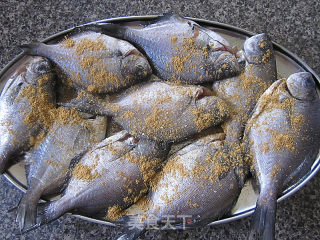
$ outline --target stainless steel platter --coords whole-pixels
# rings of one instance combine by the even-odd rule
[[[276,56],[277,66],[277,70],[279,77],[287,77],[291,74],[296,72],[305,71],[310,72],[314,77],[317,83],[317,89],[319,93],[320,78],[311,68],[298,57],[280,45],[273,42]],[[236,204],[229,215],[225,216],[221,219],[215,221],[209,224],[214,225],[228,222],[245,217],[251,214],[255,207],[255,203],[258,196],[253,190],[252,179],[249,179],[245,184],[245,185]],[[213,29],[224,37],[233,45],[241,49],[244,41],[248,37],[254,35],[254,33],[225,24],[201,19],[189,18],[202,25]],[[4,175],[14,186],[23,191],[26,191],[26,180],[24,167],[24,163],[22,162],[11,167]],[[320,158],[318,154],[310,171],[301,179],[293,185],[286,189],[279,198],[278,201],[281,201],[293,194],[306,184],[316,173],[320,167]],[[27,62],[30,57],[19,55],[8,64],[0,73],[0,88],[1,90],[11,74],[18,66]],[[96,22],[119,22],[142,21],[149,21],[154,19],[158,16],[152,15],[154,16],[138,16],[124,17],[101,20]],[[72,28],[54,35],[44,40],[45,43],[52,43],[60,40],[74,29]],[[78,215],[73,215],[85,220],[102,224],[113,225],[112,223],[105,221]],[[133,208],[131,212],[132,213],[140,210]]]

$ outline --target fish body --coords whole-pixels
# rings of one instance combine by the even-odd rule
[[[54,90],[55,80],[51,65],[48,60],[40,57],[35,57],[23,65],[10,77],[1,94],[0,99],[0,131],[1,135],[0,142],[0,172],[2,173],[12,164],[9,160],[16,155],[18,155],[27,150],[34,144],[35,138],[45,130],[45,120],[47,113],[51,107],[55,107],[55,97]]]
[[[66,84],[73,86],[80,91],[83,90],[93,93],[111,93],[116,92],[124,88],[146,79],[152,72],[151,68],[146,58],[133,46],[129,43],[103,34],[92,32],[86,32],[69,37],[59,43],[54,44],[34,43],[22,46],[26,54],[33,55],[37,55],[46,57],[55,63],[58,67],[67,77]]]
[[[226,169],[215,160],[217,154],[223,145],[224,134],[217,134],[205,137],[185,147],[170,157],[161,173],[159,179],[155,184],[149,196],[152,207],[147,214],[153,214],[158,217],[168,215],[175,215],[184,214],[192,216],[193,223],[204,222],[208,222],[213,219],[217,219],[222,216],[230,209],[240,193],[240,189],[237,178],[232,169]],[[228,172],[224,179],[219,179],[220,172]]]
[[[170,81],[177,81],[190,84],[195,84],[213,81],[236,75],[240,72],[240,68],[236,54],[225,39],[213,31],[202,27],[193,21],[174,15],[168,14],[158,18],[153,24],[144,25],[131,23],[125,25],[108,23],[102,24],[98,24],[98,27],[108,34],[127,40],[143,50],[154,68],[156,75],[165,80]]]
[[[259,100],[253,114],[246,127],[245,134],[245,140],[248,150],[253,160],[254,174],[259,182],[260,190],[256,208],[253,219],[253,225],[250,239],[274,239],[275,217],[277,196],[282,192],[289,182],[296,181],[310,170],[313,163],[319,151],[320,135],[319,121],[320,119],[320,111],[319,107],[320,101],[315,87],[315,83],[310,73],[302,72],[290,75],[287,80],[283,79],[279,80],[272,84]]]
[[[274,51],[273,50],[272,43],[269,39],[266,34],[258,34],[246,40],[243,47],[244,55],[246,62],[244,71],[238,76],[213,83],[213,90],[215,95],[226,101],[230,106],[231,111],[230,118],[224,123],[223,127],[226,134],[225,158],[229,158],[229,161],[242,161],[243,157],[243,149],[241,146],[242,139],[245,126],[259,98],[265,91],[276,79],[277,75]],[[230,151],[238,152],[232,156],[229,154]],[[225,159],[221,161],[226,161]]]
[[[51,202],[38,218],[38,224],[41,225],[58,218],[68,211],[76,213],[80,213],[89,216],[102,217],[114,220],[121,211],[131,205],[147,192],[149,182],[152,178],[159,167],[159,163],[163,160],[167,152],[166,148],[147,140],[139,140],[131,136],[126,131],[122,131],[103,141],[83,156],[73,170],[70,181],[61,199]]]
[[[72,119],[66,119],[66,122],[62,122],[58,118],[42,142],[30,152],[26,154],[26,165],[28,185],[28,189],[18,205],[17,214],[17,221],[22,231],[31,227],[36,223],[36,210],[38,202],[41,196],[46,195],[53,195],[61,192],[65,184],[71,161],[73,159],[91,146],[104,139],[106,130],[106,119],[101,116],[96,119]],[[70,118],[75,116],[70,114]]]
[[[162,171],[158,174],[153,183],[148,198],[149,203],[147,209],[143,215],[146,219],[142,221],[141,227],[129,229],[126,235],[119,239],[133,239],[139,236],[143,231],[143,227],[146,228],[152,224],[156,224],[159,226],[169,215],[174,224],[183,224],[183,226],[192,226],[209,223],[211,221],[219,218],[230,211],[240,193],[241,188],[237,177],[232,167],[226,168],[218,162],[215,161],[218,152],[223,149],[224,134],[217,134],[204,137],[185,147],[169,157]],[[223,171],[225,174],[223,178],[218,178]]]
[[[86,99],[82,102],[71,102],[64,106],[75,107],[83,111],[87,111],[97,114],[112,116],[116,122],[131,134],[139,138],[146,138],[157,141],[171,142],[180,140],[197,133],[211,126],[220,124],[228,115],[228,106],[220,99],[214,96],[210,96],[211,92],[209,89],[199,86],[186,86],[155,81],[157,82],[149,82],[132,87],[120,94],[110,101],[95,102],[91,103]]]

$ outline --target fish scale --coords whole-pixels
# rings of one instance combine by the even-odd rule
[[[34,144],[32,140],[42,133],[46,127],[43,124],[42,119],[34,119],[30,122],[28,121],[28,117],[41,111],[47,106],[40,106],[36,109],[34,109],[34,105],[39,103],[40,94],[45,94],[45,100],[53,105],[55,104],[55,98],[54,89],[55,81],[51,66],[48,60],[40,57],[34,57],[18,69],[7,83],[1,94],[0,101],[0,130],[1,134],[0,143],[0,172],[4,172],[12,163],[11,157],[29,149]],[[47,82],[43,85],[40,86],[40,81],[44,75],[47,77]],[[34,91],[34,95],[30,96],[30,91]]]
[[[122,131],[104,140],[85,154],[77,164],[72,172],[70,181],[61,198],[55,201],[50,202],[41,212],[38,216],[37,222],[37,226],[45,224],[59,217],[68,211],[101,218],[106,218],[106,214],[110,218],[114,218],[112,209],[118,207],[122,210],[133,204],[140,196],[148,186],[148,178],[152,179],[152,174],[147,178],[144,176],[156,171],[160,167],[158,166],[167,154],[167,146],[147,140],[138,140],[131,136],[126,131]],[[155,164],[151,163],[157,159]],[[146,168],[143,167],[146,163]]]
[[[221,98],[230,104],[231,111],[232,113],[230,118],[224,123],[223,127],[226,134],[226,138],[224,150],[226,154],[222,156],[220,161],[230,164],[233,162],[239,162],[239,176],[244,176],[243,171],[247,169],[243,162],[243,156],[242,141],[245,125],[253,110],[259,98],[268,87],[275,81],[277,76],[275,58],[273,47],[271,42],[266,34],[257,34],[247,39],[244,43],[243,50],[246,61],[245,69],[240,75],[213,83],[213,90],[216,96]]]
[[[87,32],[73,35],[59,43],[49,45],[37,42],[21,46],[25,54],[30,55],[36,55],[46,57],[55,63],[62,72],[67,76],[66,83],[75,87],[79,92],[82,90],[97,94],[113,93],[139,82],[146,80],[151,75],[151,68],[147,60],[134,46],[127,42],[102,34],[89,31]]]
[[[80,120],[76,123],[70,123],[64,124],[57,120],[53,125],[49,132],[42,142],[33,150],[26,154],[28,189],[19,203],[17,210],[17,216],[16,220],[19,224],[20,230],[24,231],[36,224],[36,212],[38,201],[42,195],[50,196],[55,195],[61,192],[65,184],[70,164],[73,158],[85,151],[91,146],[100,141],[105,137],[106,127],[106,119],[102,117],[95,118],[97,119]]]
[[[142,26],[139,24],[131,23],[126,25],[107,23],[100,23],[93,25],[94,30],[98,30],[115,37],[129,41],[134,44],[145,53],[155,70],[155,74],[164,80],[169,81],[175,81],[192,84],[197,84],[207,82],[211,82],[233,76],[240,73],[240,68],[239,64],[243,60],[238,58],[236,53],[231,52],[229,43],[218,34],[208,29],[203,28],[196,23],[176,15],[169,14],[158,18],[153,24]],[[85,27],[90,29],[90,25]]]
[[[199,86],[187,86],[162,82],[155,76],[152,82],[143,83],[130,88],[116,96],[112,101],[106,99],[102,100],[84,98],[80,100],[75,100],[62,105],[71,108],[76,108],[82,111],[108,116],[112,116],[114,120],[132,135],[141,138],[149,139],[157,141],[172,142],[182,140],[212,126],[220,125],[228,116],[228,107],[222,99],[211,95],[211,91],[207,88]],[[176,111],[172,111],[172,106],[175,106]]]
[[[278,195],[282,192],[289,182],[295,182],[309,171],[319,151],[320,135],[319,121],[320,119],[320,111],[319,106],[320,102],[312,75],[306,72],[301,72],[290,75],[287,79],[279,80],[272,84],[264,94],[260,98],[250,120],[247,124],[245,131],[245,143],[253,162],[254,174],[259,183],[260,191],[252,221],[252,228],[249,239],[274,239],[275,224],[276,204]]]
[[[129,226],[130,220],[126,224],[127,228],[124,234],[117,240],[131,239],[135,239],[139,236],[150,226],[160,227],[162,222],[167,216],[171,216],[174,220],[173,225],[179,224],[183,224],[189,227],[207,223],[222,216],[230,210],[240,194],[241,187],[232,167],[226,170],[224,178],[220,179],[218,174],[214,173],[220,169],[219,164],[215,162],[216,156],[223,147],[224,134],[216,134],[203,137],[186,146],[169,157],[163,169],[157,176],[147,197],[148,201],[142,214],[137,216],[138,220],[142,216],[148,216],[142,220],[139,228],[133,228]],[[183,222],[183,216],[188,218],[188,223]],[[135,219],[129,216],[124,219]]]

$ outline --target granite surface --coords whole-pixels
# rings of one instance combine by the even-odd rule
[[[165,12],[175,12],[181,15],[207,19],[230,24],[254,32],[267,32],[275,42],[279,43],[303,59],[316,73],[320,75],[320,43],[319,39],[320,5],[319,0],[308,0],[304,1],[290,0],[278,1],[246,0],[218,0],[182,1],[128,0],[121,1],[73,0],[54,1],[26,0],[22,1],[10,0],[0,0],[0,70],[20,52],[18,45],[36,40],[40,40],[65,29],[84,23],[96,20],[120,16],[133,15],[159,14]],[[0,184],[0,239],[62,239],[66,240],[77,239],[112,239],[120,233],[119,229],[87,222],[71,216],[65,216],[60,219],[38,229],[23,235],[17,235],[17,226],[14,213],[8,213],[7,210],[17,205],[22,194],[1,175]],[[276,231],[276,239],[320,239],[320,175],[318,174],[299,191],[291,197],[278,205]],[[148,231],[140,239],[245,239],[249,229],[250,218],[245,218],[231,223],[185,231],[164,231],[160,232]]]

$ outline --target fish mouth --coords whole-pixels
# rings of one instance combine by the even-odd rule
[[[228,46],[217,40],[215,40],[210,43],[213,44],[212,42],[217,43],[217,46],[215,47],[210,47],[211,51],[216,52],[220,51],[224,52],[228,52],[235,56],[237,56],[238,50],[239,49],[235,46]]]
[[[42,57],[36,57],[38,58],[34,58],[33,61],[32,60],[27,68],[27,70],[33,73],[38,74],[43,74],[51,72],[52,68],[52,67],[49,61],[46,59]]]

